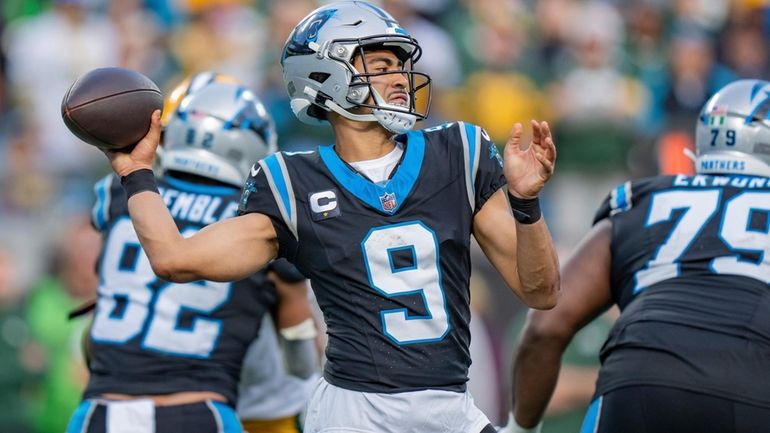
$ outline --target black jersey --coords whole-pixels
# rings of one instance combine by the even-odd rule
[[[245,186],[241,204],[241,213],[258,212],[270,216],[280,239],[279,255],[288,259],[310,280],[327,324],[328,339],[325,380],[342,388],[370,392],[396,392],[429,389],[464,391],[469,364],[469,317],[470,237],[474,215],[497,189],[505,184],[500,154],[481,128],[460,122],[408,133],[395,138],[406,146],[400,163],[386,183],[374,184],[340,159],[331,144],[311,152],[274,154],[259,162]]]
[[[92,213],[92,222],[104,235],[103,249],[97,266],[100,277],[97,307],[90,335],[93,345],[93,357],[90,367],[91,376],[85,394],[85,399],[105,393],[119,393],[135,395],[160,394],[188,391],[213,391],[224,395],[231,404],[235,403],[241,364],[248,346],[257,335],[262,316],[275,300],[275,290],[262,273],[234,283],[200,281],[181,284],[167,282],[155,276],[139,242],[128,214],[126,197],[117,177],[108,176],[96,185],[97,202]],[[236,214],[240,190],[228,187],[195,184],[168,177],[159,180],[159,190],[181,233],[187,237],[204,226]]]
[[[628,182],[616,188],[605,201],[597,214],[596,221],[609,217],[612,222],[612,250],[611,284],[613,298],[622,312],[601,353],[602,363],[597,394],[628,385],[656,385],[676,387],[770,407],[770,269],[770,178],[741,176],[679,175]]]

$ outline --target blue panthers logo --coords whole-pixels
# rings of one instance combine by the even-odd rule
[[[756,104],[749,115],[745,119],[746,125],[754,120],[765,120],[770,119],[770,90],[763,89],[765,83],[758,82],[753,87],[751,91],[750,100],[754,101],[760,90],[764,90],[764,95],[761,95],[762,98]]]
[[[248,203],[249,197],[252,193],[257,192],[257,188],[255,179],[249,178],[246,182],[244,187],[242,193],[240,200],[240,207],[239,205],[240,210],[245,211]]]
[[[396,29],[396,33],[407,34],[405,30],[402,29],[394,18],[389,14],[382,9],[371,4],[366,2],[355,2],[358,4],[373,11],[376,14],[384,21],[387,27]]]
[[[494,143],[490,143],[489,148],[489,158],[492,159],[496,159],[501,168],[502,166],[503,168],[503,159],[499,152],[497,147]]]
[[[309,48],[309,43],[317,40],[319,31],[323,26],[337,11],[337,9],[326,9],[307,17],[295,27],[284,48],[282,56],[282,61],[287,58],[292,56],[313,54],[315,52]]]

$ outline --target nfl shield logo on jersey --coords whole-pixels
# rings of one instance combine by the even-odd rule
[[[395,193],[386,193],[379,197],[383,210],[389,212],[393,211],[397,205]]]

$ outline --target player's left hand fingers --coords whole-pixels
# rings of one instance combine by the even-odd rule
[[[533,144],[539,147],[543,148],[547,146],[547,139],[552,137],[550,126],[547,121],[537,122],[533,120]]]
[[[512,129],[511,129],[506,147],[510,146],[513,150],[517,151],[520,150],[520,141],[522,133],[522,125],[519,123],[515,123]]]
[[[542,172],[548,176],[552,175],[554,171],[554,167],[555,165],[553,160],[549,159],[545,152],[535,152],[535,157],[542,167]]]
[[[541,147],[541,150],[547,158],[551,161],[555,161],[557,156],[557,152],[555,144],[552,137],[550,135],[545,138]]]
[[[543,136],[544,137],[542,128],[540,122],[537,121],[533,119],[530,121],[533,133],[532,134],[532,144],[538,146],[539,146],[542,141]]]
[[[547,121],[542,121],[540,124],[542,137],[545,139],[552,136],[551,129],[550,131],[550,126]]]

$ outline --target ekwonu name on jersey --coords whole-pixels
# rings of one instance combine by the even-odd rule
[[[678,175],[644,179],[621,184],[611,192],[598,211],[595,220],[610,219],[612,223],[612,250],[611,283],[612,296],[622,312],[601,353],[603,363],[597,387],[597,396],[626,385],[653,385],[670,386],[770,407],[770,377],[767,373],[770,352],[770,178],[734,175]]]

